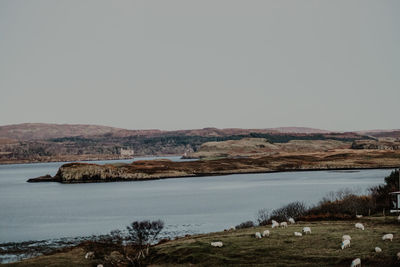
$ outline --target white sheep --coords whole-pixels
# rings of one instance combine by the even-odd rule
[[[281,221],[280,226],[284,228],[288,227],[288,226],[287,222],[282,222]]]
[[[350,247],[350,240],[347,240],[347,239],[343,241],[341,245],[341,249],[343,250],[345,248]]]
[[[93,252],[87,252],[85,255],[85,259],[94,259],[95,257],[95,253]]]
[[[308,233],[311,234],[311,228],[309,227],[304,227],[302,231],[306,234]]]
[[[211,246],[216,247],[222,247],[223,245],[224,244],[220,241],[216,241],[218,242],[211,242]]]
[[[275,222],[272,223],[272,228],[275,228],[279,227],[279,223]]]
[[[356,218],[362,218],[364,216],[362,215],[356,215]]]
[[[379,247],[375,247],[375,252],[378,253],[382,252],[382,249]]]
[[[271,223],[274,224],[278,224],[278,222],[274,220],[272,220]]]
[[[260,232],[256,232],[255,235],[255,236],[257,239],[261,239],[262,237]]]
[[[231,226],[229,230],[232,231],[236,230],[236,227],[235,226]]]
[[[388,240],[392,241],[393,237],[393,234],[387,234],[383,235],[382,239],[383,241]]]
[[[364,230],[364,228],[363,224],[359,223],[356,223],[355,226],[358,230],[359,229]]]
[[[268,237],[270,235],[270,231],[269,230],[265,230],[265,232],[264,230],[262,236],[264,237]]]
[[[350,266],[351,267],[361,267],[361,259],[359,258],[357,258],[353,260]]]
[[[301,237],[302,235],[302,233],[298,232],[294,232],[294,235],[297,236]]]
[[[351,240],[351,236],[349,235],[343,235],[342,237],[342,241],[347,240]]]
[[[292,218],[290,218],[288,219],[289,223],[294,224],[295,224],[295,220]]]

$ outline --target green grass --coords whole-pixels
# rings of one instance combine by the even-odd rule
[[[287,228],[272,229],[268,227],[258,227],[240,230],[202,235],[185,238],[157,246],[153,251],[150,263],[160,265],[173,265],[177,264],[186,265],[193,264],[203,266],[226,266],[231,265],[250,266],[350,266],[351,260],[360,257],[364,266],[394,266],[400,263],[396,258],[396,254],[400,251],[400,224],[389,223],[380,219],[361,219],[366,231],[359,230],[354,227],[355,221],[323,222],[307,222],[291,225]],[[341,238],[345,233],[352,236],[351,247],[343,250],[340,249]],[[310,226],[313,234],[300,237],[295,237],[293,233],[300,230],[305,226]],[[257,231],[261,232],[268,228],[272,234],[268,238],[256,239],[253,234]],[[382,241],[382,234],[393,233],[395,237],[393,241]],[[221,249],[209,246],[211,241],[222,241],[224,245]],[[384,251],[378,254],[373,251],[377,245]]]
[[[151,266],[248,266],[350,266],[351,261],[356,258],[361,258],[363,266],[400,266],[400,262],[395,255],[400,251],[400,224],[392,217],[368,217],[352,221],[334,221],[302,222],[291,225],[287,228],[272,229],[268,226],[198,235],[182,238],[155,246],[146,261]],[[102,260],[84,260],[85,252],[81,247],[61,253],[39,257],[9,265],[14,266],[96,266]],[[351,247],[341,250],[341,236],[348,233],[352,238]],[[313,234],[300,237],[294,237],[294,231],[300,232],[304,226],[310,226]],[[268,238],[256,239],[253,234],[257,231],[261,232],[268,228],[272,234]],[[394,233],[393,241],[382,241],[382,236],[387,233]],[[220,248],[211,247],[211,241],[222,241],[224,246]],[[365,231],[359,230],[354,227],[355,222],[364,223]],[[378,254],[373,250],[377,246],[383,249],[382,253]]]

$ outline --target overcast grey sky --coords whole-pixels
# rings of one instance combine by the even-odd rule
[[[0,0],[0,125],[28,122],[79,123],[99,124],[134,129],[182,129],[212,127],[264,128],[282,126],[304,126],[337,130],[355,130],[379,128],[400,128],[400,1],[303,0],[249,1],[218,0],[204,1],[81,1],[26,1]]]

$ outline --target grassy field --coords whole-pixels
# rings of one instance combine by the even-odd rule
[[[273,229],[269,227],[260,227],[198,235],[182,238],[155,246],[147,260],[147,264],[154,266],[227,266],[231,265],[240,266],[350,266],[352,259],[361,258],[363,266],[400,266],[400,262],[395,255],[400,251],[400,224],[393,218],[363,218],[356,221],[338,221],[300,222],[285,228]],[[36,258],[9,265],[10,266],[95,266],[99,263],[104,263],[100,260],[84,260],[85,249],[81,248],[75,248],[65,252]],[[351,247],[341,250],[341,236],[348,233],[352,238]],[[300,231],[305,226],[310,226],[313,234],[300,237],[294,237],[294,231]],[[261,232],[268,228],[272,234],[268,238],[256,239],[253,234],[257,231]],[[224,245],[221,249],[209,246],[211,241],[222,241]],[[393,241],[382,241],[382,236],[387,233],[394,233]],[[362,222],[365,227],[365,231],[359,230],[354,227],[355,222]],[[378,254],[373,250],[378,245],[383,251]]]

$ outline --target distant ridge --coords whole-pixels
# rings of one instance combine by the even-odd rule
[[[43,140],[55,138],[72,137],[80,136],[85,137],[101,136],[107,134],[116,137],[143,136],[155,137],[158,136],[171,136],[175,135],[190,136],[215,137],[220,137],[236,135],[249,135],[250,133],[269,134],[279,135],[284,134],[306,135],[309,134],[325,134],[340,133],[332,131],[307,127],[284,127],[257,129],[227,128],[222,129],[210,127],[201,129],[178,130],[170,131],[156,129],[140,130],[132,130],[107,126],[84,124],[61,124],[39,123],[23,123],[19,124],[0,126],[0,139],[25,140]],[[346,132],[340,132],[342,134],[349,134],[354,133],[379,137],[400,137],[400,130],[372,130],[370,131]]]
[[[332,131],[314,128],[306,127],[278,127],[276,128],[269,128],[269,129],[280,132],[281,133],[298,133],[307,134],[330,133],[334,131]]]

